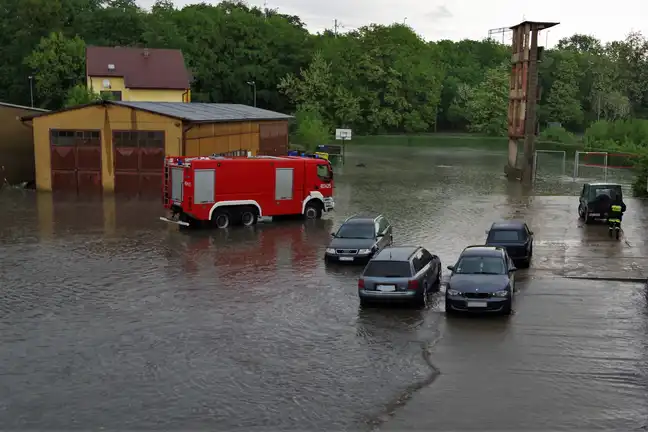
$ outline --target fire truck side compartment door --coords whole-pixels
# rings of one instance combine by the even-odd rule
[[[294,168],[276,168],[275,200],[291,200],[293,197],[293,188]]]
[[[194,203],[197,204],[214,203],[215,181],[215,169],[194,169]]]
[[[171,200],[178,203],[182,203],[183,197],[183,184],[184,180],[183,178],[184,172],[184,168],[171,168]]]

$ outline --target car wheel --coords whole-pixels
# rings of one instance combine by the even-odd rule
[[[360,299],[360,306],[364,308],[368,307],[370,306],[370,302],[368,300],[361,298]]]
[[[240,217],[241,223],[244,226],[252,226],[256,224],[258,219],[258,215],[255,209],[249,208],[245,208],[241,213]]]
[[[224,211],[220,211],[215,214],[212,219],[215,226],[220,229],[224,229],[230,226],[230,214]]]
[[[507,316],[511,315],[512,311],[512,299],[508,301],[501,311],[502,315]]]
[[[580,219],[584,219],[584,214],[582,205],[579,205],[578,210],[578,215]]]
[[[447,316],[453,316],[457,314],[457,311],[450,307],[450,306],[446,298],[445,308],[445,312]]]
[[[417,306],[423,308],[427,307],[428,303],[428,288],[427,284],[425,284],[422,291],[419,295],[418,294],[415,301],[416,305]]]
[[[319,205],[309,203],[304,210],[304,217],[307,219],[320,219],[322,216],[322,210]]]
[[[436,292],[440,292],[441,288],[442,280],[442,272],[440,268],[439,269],[436,284]]]
[[[585,224],[589,224],[592,222],[592,218],[590,217],[588,208],[585,208],[584,211],[584,217],[583,217]]]

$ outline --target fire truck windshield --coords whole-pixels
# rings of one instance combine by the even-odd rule
[[[327,182],[331,180],[333,176],[332,170],[328,164],[321,164],[317,166],[317,176],[322,180]]]

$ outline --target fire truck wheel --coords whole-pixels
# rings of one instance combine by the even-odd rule
[[[216,213],[215,213],[212,220],[214,224],[217,228],[222,229],[227,228],[230,224],[230,214],[224,211],[220,211]]]
[[[304,215],[306,219],[317,219],[321,218],[322,214],[322,210],[321,205],[314,204],[308,203],[304,211]]]
[[[244,208],[241,213],[240,216],[240,220],[242,225],[245,226],[251,226],[255,224],[256,224],[258,216],[256,211],[254,209],[250,208]]]

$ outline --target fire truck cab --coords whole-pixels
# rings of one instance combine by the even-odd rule
[[[324,212],[334,210],[333,189],[333,172],[330,162],[326,160],[291,156],[281,157],[264,156],[242,157],[209,156],[205,157],[165,157],[163,188],[163,203],[170,217],[160,217],[161,220],[185,226],[207,224],[222,228],[232,225],[253,226],[261,216],[276,216],[301,215],[309,219],[320,218]]]

